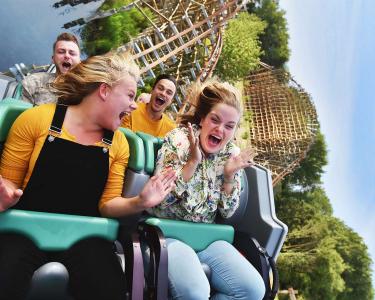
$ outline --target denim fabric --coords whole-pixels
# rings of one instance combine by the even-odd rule
[[[265,292],[265,287],[261,276],[253,266],[230,244],[224,241],[216,241],[204,250],[196,254],[192,248],[180,241],[173,239],[167,239],[168,251],[168,265],[169,291],[171,299],[196,300],[208,300],[211,288],[214,292],[213,296],[209,299],[220,300],[228,299],[255,300],[261,300]],[[201,266],[201,262],[210,266],[212,272],[210,284]]]

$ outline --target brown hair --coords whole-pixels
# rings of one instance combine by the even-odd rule
[[[190,105],[187,112],[182,114],[178,118],[178,122],[186,126],[188,122],[199,125],[202,119],[207,116],[215,105],[220,104],[225,104],[235,108],[242,115],[241,95],[238,89],[226,82],[221,82],[217,79],[213,78],[204,83],[196,82],[191,85],[186,94],[188,95],[187,104]]]
[[[80,103],[84,97],[92,93],[103,83],[112,86],[122,79],[127,75],[130,75],[138,83],[140,76],[139,68],[130,53],[126,52],[124,53],[112,53],[100,56],[93,56],[81,62],[68,72],[58,76],[52,85],[54,91],[57,95],[59,102],[69,105],[75,105]]]
[[[57,36],[56,40],[53,45],[53,52],[54,54],[57,42],[62,41],[70,41],[76,43],[79,49],[79,45],[77,37],[75,35],[65,32]]]

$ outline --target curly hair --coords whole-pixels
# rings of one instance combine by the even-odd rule
[[[226,82],[221,82],[216,78],[212,78],[203,83],[197,81],[190,86],[186,94],[188,95],[186,102],[189,107],[188,108],[187,112],[183,113],[178,116],[178,123],[186,126],[188,122],[199,125],[202,119],[207,116],[215,105],[220,104],[226,104],[236,109],[242,115],[241,95],[240,91],[230,84]]]

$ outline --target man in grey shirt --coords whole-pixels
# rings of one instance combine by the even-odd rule
[[[62,33],[57,38],[53,46],[53,53],[52,60],[56,67],[56,73],[47,73],[45,72],[35,73],[28,76],[22,81],[23,88],[22,97],[24,101],[31,103],[34,105],[38,105],[46,103],[53,103],[57,102],[57,98],[52,92],[49,85],[55,80],[56,76],[68,72],[71,68],[80,63],[80,50],[77,38],[73,35],[69,33]]]

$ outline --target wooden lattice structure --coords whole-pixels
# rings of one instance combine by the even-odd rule
[[[136,0],[125,6],[107,11],[100,11],[90,17],[73,21],[63,25],[67,28],[78,25],[82,25],[99,18],[104,18],[117,13],[137,9],[145,16],[151,25],[127,44],[119,48],[120,51],[124,49],[133,49],[137,62],[141,69],[142,79],[154,78],[157,74],[166,72],[175,75],[178,82],[179,91],[174,104],[175,112],[181,106],[185,95],[186,87],[192,81],[199,79],[203,81],[212,74],[221,52],[223,44],[222,34],[225,24],[243,8],[248,1],[236,0],[225,1],[221,0],[205,0],[201,1],[187,0],[166,0],[162,1],[148,0]],[[56,5],[64,5],[73,1],[61,1]],[[82,2],[82,0],[74,0],[73,2]]]
[[[289,74],[283,70],[273,70],[267,67],[263,67],[248,76],[245,81],[244,92],[246,101],[244,109],[251,112],[250,139],[251,144],[256,148],[258,155],[255,160],[260,164],[268,168],[272,171],[272,176],[274,185],[278,182],[287,174],[293,171],[299,164],[306,154],[315,137],[319,125],[315,108],[308,94],[291,78]]]

